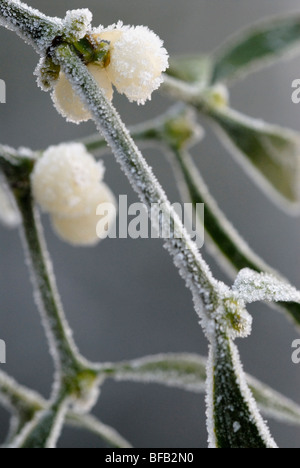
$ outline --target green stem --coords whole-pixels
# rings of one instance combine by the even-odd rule
[[[164,81],[161,88],[166,94],[172,98],[183,102],[193,107],[198,111],[209,116],[211,112],[214,112],[216,107],[223,107],[227,104],[226,97],[220,95],[218,89],[215,87],[206,87],[201,84],[188,83],[178,79],[165,75],[164,77]]]
[[[13,379],[0,370],[0,399],[1,403],[16,415],[16,423],[13,428],[12,440],[16,440],[16,437],[20,435],[26,425],[35,418],[36,415],[43,410],[47,410],[49,403],[39,394],[25,387],[20,385]],[[66,423],[70,426],[84,429],[97,435],[114,447],[119,448],[131,448],[130,443],[123,438],[120,434],[112,428],[102,423],[92,416],[74,412],[69,410],[66,416]]]
[[[173,98],[179,100],[196,107],[201,106],[205,106],[206,102],[203,94],[202,96],[203,91],[207,91],[203,86],[203,85],[187,83],[183,81],[176,78],[171,77],[165,74],[164,77],[164,81],[161,88],[164,92]]]
[[[157,120],[164,122],[167,122],[170,115],[167,114],[161,118],[133,126],[129,130],[132,137],[135,141],[148,142],[146,141],[156,142],[160,140],[160,134],[159,136],[160,127],[160,123],[158,124]],[[78,141],[83,144],[90,153],[97,154],[102,150],[107,149],[107,143],[105,139],[98,133],[95,134]]]
[[[219,291],[219,284],[213,277],[207,265],[189,236],[182,223],[176,215],[165,193],[115,110],[107,100],[86,67],[68,45],[60,45],[54,53],[56,60],[70,81],[74,89],[83,100],[89,109],[99,130],[107,141],[115,156],[141,200],[150,210],[153,206],[160,210],[162,225],[167,224],[170,228],[170,238],[165,240],[165,246],[172,256],[175,264],[186,281],[187,285],[192,291],[197,311],[203,319],[219,306],[222,300]],[[203,311],[201,304],[206,308],[206,315]],[[159,230],[160,226],[155,226]]]
[[[82,369],[78,352],[71,336],[72,336],[64,314],[53,273],[53,269],[48,254],[39,215],[33,201],[30,183],[30,177],[34,164],[34,155],[26,157],[19,155],[11,148],[0,147],[0,167],[12,191],[21,215],[24,243],[26,251],[28,264],[35,290],[35,298],[43,320],[50,346],[50,350],[54,359],[56,370],[59,374],[61,383],[67,377]]]
[[[154,119],[129,127],[129,131],[132,138],[137,142],[157,144],[165,144],[167,140],[171,145],[170,134],[170,124],[180,121],[180,124],[187,125],[189,137],[195,128],[191,128],[195,123],[188,120],[190,108],[184,104],[177,104],[168,109],[168,111]],[[107,149],[107,143],[104,137],[97,133],[80,140],[78,141],[85,145],[87,150],[92,153],[97,154],[102,150]],[[176,132],[174,136],[178,139],[178,128],[176,128]],[[180,128],[181,134],[182,132],[182,128]]]
[[[80,400],[94,385],[98,385],[97,376],[93,365],[83,358],[79,353],[72,337],[72,333],[65,316],[53,272],[53,268],[48,253],[39,214],[32,196],[30,180],[35,161],[33,152],[26,157],[7,147],[0,147],[0,167],[11,189],[21,216],[24,245],[35,293],[35,298],[47,336],[51,353],[53,357],[58,383],[54,386],[55,396],[57,391],[65,392],[73,398]]]
[[[32,420],[37,412],[47,405],[46,401],[41,396],[35,392],[21,386],[13,379],[3,372],[1,370],[0,375],[0,400],[2,405],[3,405],[13,413],[12,423],[8,439],[10,441],[14,439],[23,429],[28,422]]]
[[[55,20],[30,7],[23,3],[10,0],[0,0],[0,24],[15,32],[23,39],[28,42],[39,52],[45,52],[52,42],[55,37],[60,35],[62,30],[62,21],[56,18]]]
[[[33,273],[32,278],[36,293],[36,301],[42,316],[44,320],[43,321],[50,344],[50,350],[56,363],[57,369],[62,376],[67,376],[79,370],[79,355],[77,349],[71,336],[71,332],[66,320],[58,293],[56,284],[50,259],[47,252],[42,228],[37,210],[34,206],[30,190],[21,197],[17,197],[17,202],[23,221],[23,231],[28,260]]]
[[[31,449],[54,448],[56,447],[56,443],[64,423],[68,408],[69,402],[69,398],[65,393],[60,393],[57,398],[50,407],[36,414],[35,418],[27,424],[21,432],[10,445],[11,448],[22,448]]]
[[[132,448],[132,445],[114,429],[106,425],[99,421],[94,417],[90,415],[82,415],[70,412],[67,415],[66,421],[72,426],[84,429],[98,436],[112,447],[122,449],[127,449]]]

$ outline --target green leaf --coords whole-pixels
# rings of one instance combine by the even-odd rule
[[[249,118],[233,110],[224,108],[226,109],[209,109],[209,114],[217,124],[221,132],[217,132],[221,139],[238,161],[267,194],[269,194],[272,200],[284,201],[284,207],[290,209],[299,211],[300,193],[300,138],[299,134],[276,126],[267,124],[262,121]]]
[[[187,354],[162,354],[119,364],[120,365],[113,366],[113,370],[108,375],[120,381],[125,380],[141,382],[162,384],[168,386],[182,388],[191,391],[204,391],[205,387],[206,371],[206,360],[198,356]]]
[[[248,384],[256,401],[264,414],[264,415],[285,423],[291,424],[300,425],[300,406],[269,387],[263,384],[256,379],[250,376],[247,376]]]
[[[57,440],[60,434],[64,421],[66,409],[64,406],[59,408],[51,408],[38,413],[36,417],[29,423],[25,426],[23,430],[10,445],[11,448],[40,449],[45,448],[55,448]]]
[[[240,298],[246,303],[251,303],[259,301],[274,302],[292,302],[292,301],[300,303],[300,292],[287,283],[272,275],[264,273],[259,273],[247,268],[240,271],[233,286],[233,290],[237,292]]]
[[[43,448],[49,448],[53,445],[49,443],[53,433],[53,429],[56,421],[56,414],[52,411],[46,411],[43,415],[39,422],[24,439],[21,443],[20,448],[32,449]]]
[[[42,410],[45,410],[49,405],[47,401],[37,393],[19,384],[4,372],[0,371],[0,403],[14,414],[13,423],[13,431],[10,435],[9,441],[14,441],[28,423],[34,419],[35,415]],[[83,429],[95,434],[115,448],[130,448],[131,446],[119,433],[112,428],[102,423],[92,416],[71,411],[66,414],[66,425]]]
[[[256,25],[244,31],[231,40],[219,51],[214,55],[214,66],[212,76],[212,82],[227,81],[238,78],[249,73],[272,63],[291,52],[291,50],[298,50],[300,43],[300,19],[299,14],[294,14],[291,16],[269,20]]]
[[[175,175],[178,180],[178,185],[182,195],[182,199],[186,202],[189,198],[196,209],[197,204],[204,204],[204,226],[206,234],[206,245],[210,252],[229,275],[234,279],[239,271],[245,268],[249,268],[259,273],[264,272],[277,275],[278,274],[257,255],[252,250],[226,217],[210,193],[197,167],[188,152],[184,151],[173,151],[174,159],[172,166],[175,170]],[[300,304],[296,302],[280,302],[276,305],[289,316],[298,327],[300,324]],[[203,218],[198,221],[203,224]]]
[[[107,377],[112,378],[118,381],[132,381],[142,383],[152,383],[159,384],[201,394],[205,392],[206,388],[206,377],[207,359],[196,354],[182,353],[184,354],[163,354],[135,360],[125,363],[113,365],[107,370]],[[262,412],[266,415],[283,422],[300,425],[300,406],[274,390],[247,374],[246,378],[249,385]],[[79,421],[84,424],[82,420]]]
[[[10,444],[10,448],[20,448],[35,449],[39,448],[40,449],[45,448],[47,449],[56,447],[56,443],[59,437],[64,423],[68,405],[67,400],[63,400],[53,404],[50,408],[45,409],[36,414],[36,415],[24,428],[21,432]]]
[[[211,60],[209,56],[203,55],[196,55],[186,56],[171,58],[170,62],[170,66],[167,72],[168,75],[181,80],[192,83],[196,83],[204,85],[208,85],[210,81],[211,77],[211,72],[212,64]]]
[[[211,346],[208,367],[207,401],[208,409],[207,413],[210,448],[276,448],[276,445],[270,434],[269,430],[259,413],[257,406],[247,385],[240,361],[238,350],[231,340],[224,335],[220,330],[217,330],[215,340]]]

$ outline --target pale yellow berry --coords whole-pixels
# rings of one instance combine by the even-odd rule
[[[97,41],[105,40],[110,42],[110,62],[106,69],[110,79],[119,92],[126,95],[130,101],[135,101],[139,104],[144,104],[146,100],[151,99],[152,92],[160,87],[163,80],[162,74],[168,67],[168,54],[161,40],[154,32],[143,26],[132,27],[124,26],[120,21],[119,23],[101,31],[97,31],[94,36]]]
[[[120,40],[124,32],[121,27],[121,29],[112,29],[104,30],[99,33],[94,35],[94,38],[97,42],[106,41],[110,42],[110,51],[112,51],[115,43]]]
[[[70,122],[77,123],[90,120],[91,118],[90,112],[86,109],[83,103],[72,87],[66,76],[63,72],[60,72],[59,79],[56,81],[52,95],[53,101],[58,112]],[[98,65],[90,64],[87,67],[89,71],[95,79],[107,98],[107,99],[111,101],[113,97],[113,90],[111,82],[105,69]]]
[[[90,210],[90,206],[95,200],[95,192],[103,179],[104,173],[104,168],[102,163],[98,163],[87,151],[83,144],[73,144],[64,144],[50,147],[36,163],[32,176],[32,185],[34,197],[44,211],[61,215],[74,216],[83,215]]]
[[[116,202],[114,196],[108,187],[103,183],[98,185],[97,189],[94,193],[94,200],[90,207],[90,212],[82,216],[79,216],[75,218],[63,217],[56,215],[52,215],[52,223],[55,230],[62,240],[63,240],[74,246],[93,246],[108,236],[108,234],[114,225],[116,217]]]

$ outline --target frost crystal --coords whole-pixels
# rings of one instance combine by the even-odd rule
[[[98,30],[94,37],[98,40],[105,40],[109,41],[111,45],[110,56],[110,63],[106,69],[112,82],[120,93],[125,94],[130,101],[135,101],[139,104],[143,104],[149,99],[151,99],[151,95],[154,90],[158,89],[163,81],[162,74],[168,67],[168,54],[161,40],[154,32],[143,26],[132,27],[130,26],[124,26],[121,21],[103,30]]]
[[[55,448],[63,426],[68,408],[69,403],[66,401],[55,412],[52,408],[39,411],[32,420],[24,426],[23,430],[14,438],[7,448],[25,448],[40,447],[50,449]]]
[[[207,425],[209,437],[209,448],[218,448],[220,439],[226,442],[227,448],[232,448],[236,447],[238,441],[239,446],[245,442],[243,431],[249,431],[249,427],[256,427],[260,441],[264,444],[266,448],[277,448],[276,444],[271,435],[268,426],[261,416],[256,403],[246,381],[246,376],[242,366],[238,350],[231,340],[228,341],[220,336],[216,336],[210,347],[209,358],[207,364],[207,382],[206,386],[207,392],[206,400],[207,408]],[[215,381],[222,379],[222,388],[221,390]]]
[[[60,67],[54,65],[52,61],[47,57],[42,57],[39,62],[35,70],[34,75],[37,76],[37,84],[42,90],[46,92],[52,89],[56,80],[59,78]]]
[[[23,40],[36,49],[38,53],[44,54],[51,45],[53,40],[55,37],[63,34],[63,23],[61,19],[54,17],[50,18],[40,12],[36,9],[30,7],[19,1],[1,0],[1,10],[0,25],[2,25],[8,29],[17,33]]]
[[[300,292],[289,284],[278,278],[270,274],[262,273],[258,273],[249,269],[243,269],[239,274],[234,284],[233,289],[238,295],[240,299],[246,303],[250,303],[259,301],[274,302],[296,302],[300,303]]]
[[[68,11],[64,20],[64,34],[67,40],[73,41],[77,41],[84,37],[90,28],[93,16],[89,9],[79,9],[75,10]]]
[[[233,427],[234,434],[235,432],[236,434],[239,430],[240,432],[241,426],[239,422],[234,422]]]

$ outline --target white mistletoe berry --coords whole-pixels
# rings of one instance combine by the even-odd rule
[[[159,88],[163,80],[162,74],[168,67],[168,54],[166,50],[163,46],[163,42],[154,32],[143,26],[124,26],[122,22],[111,26],[106,29],[95,31],[94,38],[98,41],[105,40],[110,42],[110,63],[106,68],[108,75],[112,82],[119,92],[126,95],[130,101],[135,101],[139,104],[144,104],[151,96],[153,91]]]
[[[36,163],[32,176],[32,184],[34,197],[44,211],[61,215],[74,216],[84,215],[85,213],[90,211],[90,206],[94,202],[99,183],[103,180],[104,170],[102,163],[98,163],[87,151],[83,144],[73,143],[50,147]]]
[[[59,77],[54,84],[54,89],[52,93],[52,98],[55,106],[58,112],[69,121],[74,123],[78,123],[90,120],[91,118],[90,112],[85,108],[84,104],[73,89],[65,74],[61,71]],[[94,64],[89,64],[87,67],[89,71],[95,79],[107,98],[107,99],[111,101],[113,96],[113,90],[111,81],[105,69],[98,65]]]
[[[75,217],[75,218],[66,216],[52,215],[52,223],[55,230],[62,239],[72,245],[77,246],[94,246],[103,239],[107,237],[115,222],[116,216],[116,202],[114,196],[108,187],[103,183],[98,185],[97,190],[93,191],[94,200],[89,206],[90,211],[82,216]],[[97,214],[100,206],[103,210],[100,209],[101,214]]]

